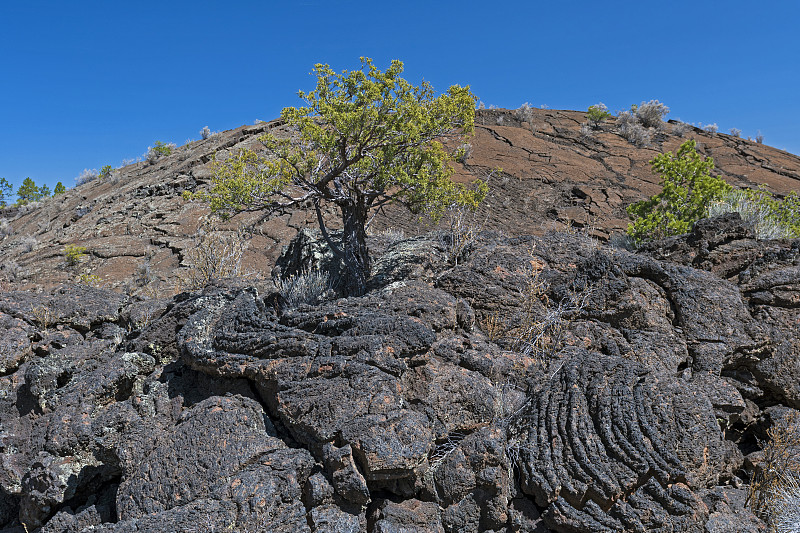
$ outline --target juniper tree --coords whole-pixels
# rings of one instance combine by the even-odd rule
[[[309,92],[299,91],[305,106],[284,108],[280,116],[294,132],[289,139],[282,139],[268,133],[259,139],[265,148],[264,156],[245,148],[215,163],[210,191],[187,196],[207,201],[214,212],[226,216],[243,211],[264,211],[267,216],[305,205],[313,206],[324,240],[344,266],[344,293],[363,294],[370,268],[365,229],[370,213],[390,203],[401,204],[414,213],[424,213],[436,219],[450,206],[476,207],[488,191],[485,182],[477,181],[470,188],[450,180],[454,172],[451,163],[459,157],[463,138],[474,130],[475,99],[468,87],[452,86],[438,97],[429,83],[414,86],[399,75],[403,72],[403,63],[394,59],[385,72],[377,69],[369,58],[361,58],[361,69],[336,73],[326,64],[317,64],[312,72],[317,78],[316,88]],[[324,203],[337,206],[343,223],[340,243],[332,242],[320,209]]]

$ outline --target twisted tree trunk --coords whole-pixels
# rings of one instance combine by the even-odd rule
[[[369,208],[363,200],[356,199],[339,202],[343,224],[341,247],[337,246],[331,239],[326,228],[318,205],[315,206],[319,225],[324,239],[334,254],[343,262],[345,269],[345,274],[341,288],[346,296],[360,296],[366,292],[366,283],[370,272],[371,264],[366,241],[366,225]]]

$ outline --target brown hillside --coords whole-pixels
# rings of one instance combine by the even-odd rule
[[[469,181],[499,167],[504,171],[490,181],[490,195],[477,216],[487,227],[510,235],[535,234],[566,225],[587,226],[601,239],[627,226],[626,206],[659,191],[658,177],[652,174],[648,163],[656,154],[677,148],[686,137],[695,138],[702,153],[713,157],[720,175],[734,186],[766,185],[769,190],[781,194],[800,190],[800,157],[768,146],[724,134],[710,134],[693,127],[683,138],[671,133],[673,125],[667,124],[648,147],[638,148],[619,135],[612,119],[589,137],[580,134],[585,112],[534,109],[532,122],[521,122],[511,110],[480,110],[471,154],[458,169],[457,180]],[[260,146],[256,138],[265,131],[282,127],[277,122],[237,128],[181,147],[152,164],[145,161],[116,170],[111,179],[89,182],[25,211],[8,209],[1,213],[9,222],[0,242],[0,279],[5,286],[22,289],[51,286],[74,280],[82,273],[98,276],[105,287],[122,290],[173,291],[181,270],[187,267],[186,252],[197,245],[201,224],[210,218],[207,207],[182,200],[181,192],[206,187],[210,177],[209,161],[217,151]],[[300,211],[263,222],[257,214],[241,214],[224,224],[215,222],[217,230],[230,233],[241,227],[253,228],[245,258],[244,270],[261,275],[268,275],[281,248],[303,227],[316,225],[311,213]],[[371,229],[378,233],[390,228],[403,230],[407,236],[431,230],[401,209],[390,209],[376,217]],[[67,266],[62,249],[70,243],[86,247],[89,255],[78,267]]]

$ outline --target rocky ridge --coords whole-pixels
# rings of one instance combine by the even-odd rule
[[[176,297],[145,300],[83,285],[66,285],[50,292],[0,292],[0,319],[5,331],[0,351],[0,529],[48,532],[110,531],[507,532],[764,532],[764,525],[744,503],[766,430],[800,410],[800,240],[756,241],[736,214],[699,222],[691,234],[664,240],[634,253],[610,247],[578,231],[548,232],[541,236],[510,236],[487,232],[456,259],[440,234],[388,241],[372,238],[376,259],[369,292],[361,298],[337,298],[312,305],[292,305],[273,287],[235,280]],[[321,259],[307,235],[282,262]]]
[[[9,222],[0,232],[0,281],[6,288],[33,289],[75,281],[80,275],[95,276],[93,283],[122,292],[153,295],[174,292],[178,279],[192,263],[188,253],[198,245],[205,223],[210,222],[216,234],[231,235],[246,227],[247,250],[244,255],[242,271],[267,277],[282,249],[300,230],[316,223],[307,211],[300,210],[263,222],[257,214],[240,214],[225,225],[209,219],[207,207],[182,200],[181,193],[209,186],[211,159],[243,147],[260,148],[257,137],[267,131],[288,135],[279,121],[238,128],[178,147],[171,155],[117,169],[110,178],[80,185],[33,208],[2,210],[0,216]],[[490,181],[490,196],[473,219],[477,225],[509,235],[539,234],[568,226],[588,227],[601,241],[627,226],[626,206],[658,192],[658,178],[651,173],[648,161],[661,152],[676,149],[685,138],[674,134],[675,124],[666,124],[663,131],[654,135],[651,146],[638,148],[619,135],[613,119],[589,136],[582,135],[580,125],[586,121],[585,112],[530,109],[531,119],[523,122],[518,112],[507,110],[479,110],[471,153],[458,168],[456,178],[462,182],[484,177],[493,169],[500,168],[504,171]],[[684,136],[697,139],[702,153],[713,156],[720,174],[729,182],[738,186],[766,185],[769,190],[781,194],[800,189],[800,157],[741,138],[691,128]],[[376,234],[401,231],[410,237],[432,230],[401,209],[388,209],[376,217],[370,228]],[[76,268],[65,263],[64,247],[69,244],[87,247],[88,257]],[[335,215],[328,220],[336,227]]]

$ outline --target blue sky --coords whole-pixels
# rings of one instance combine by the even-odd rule
[[[583,109],[602,101],[614,112],[653,98],[671,107],[670,117],[694,123],[717,123],[722,133],[737,127],[745,137],[763,133],[765,143],[800,155],[800,40],[797,36],[800,1],[675,1],[671,2],[595,1],[427,1],[371,2],[354,0],[244,1],[31,1],[0,3],[0,175],[18,186],[26,176],[52,188],[58,180],[71,187],[83,168],[98,168],[142,155],[156,140],[181,144],[197,137],[203,125],[218,131],[277,117],[284,106],[298,105],[296,91],[313,89],[315,79],[309,74],[315,63],[328,63],[337,71],[359,67],[359,56],[372,57],[382,70],[394,58],[404,61],[409,81],[428,80],[440,92],[452,84],[468,85],[485,105],[516,108],[524,102],[556,109]]]

